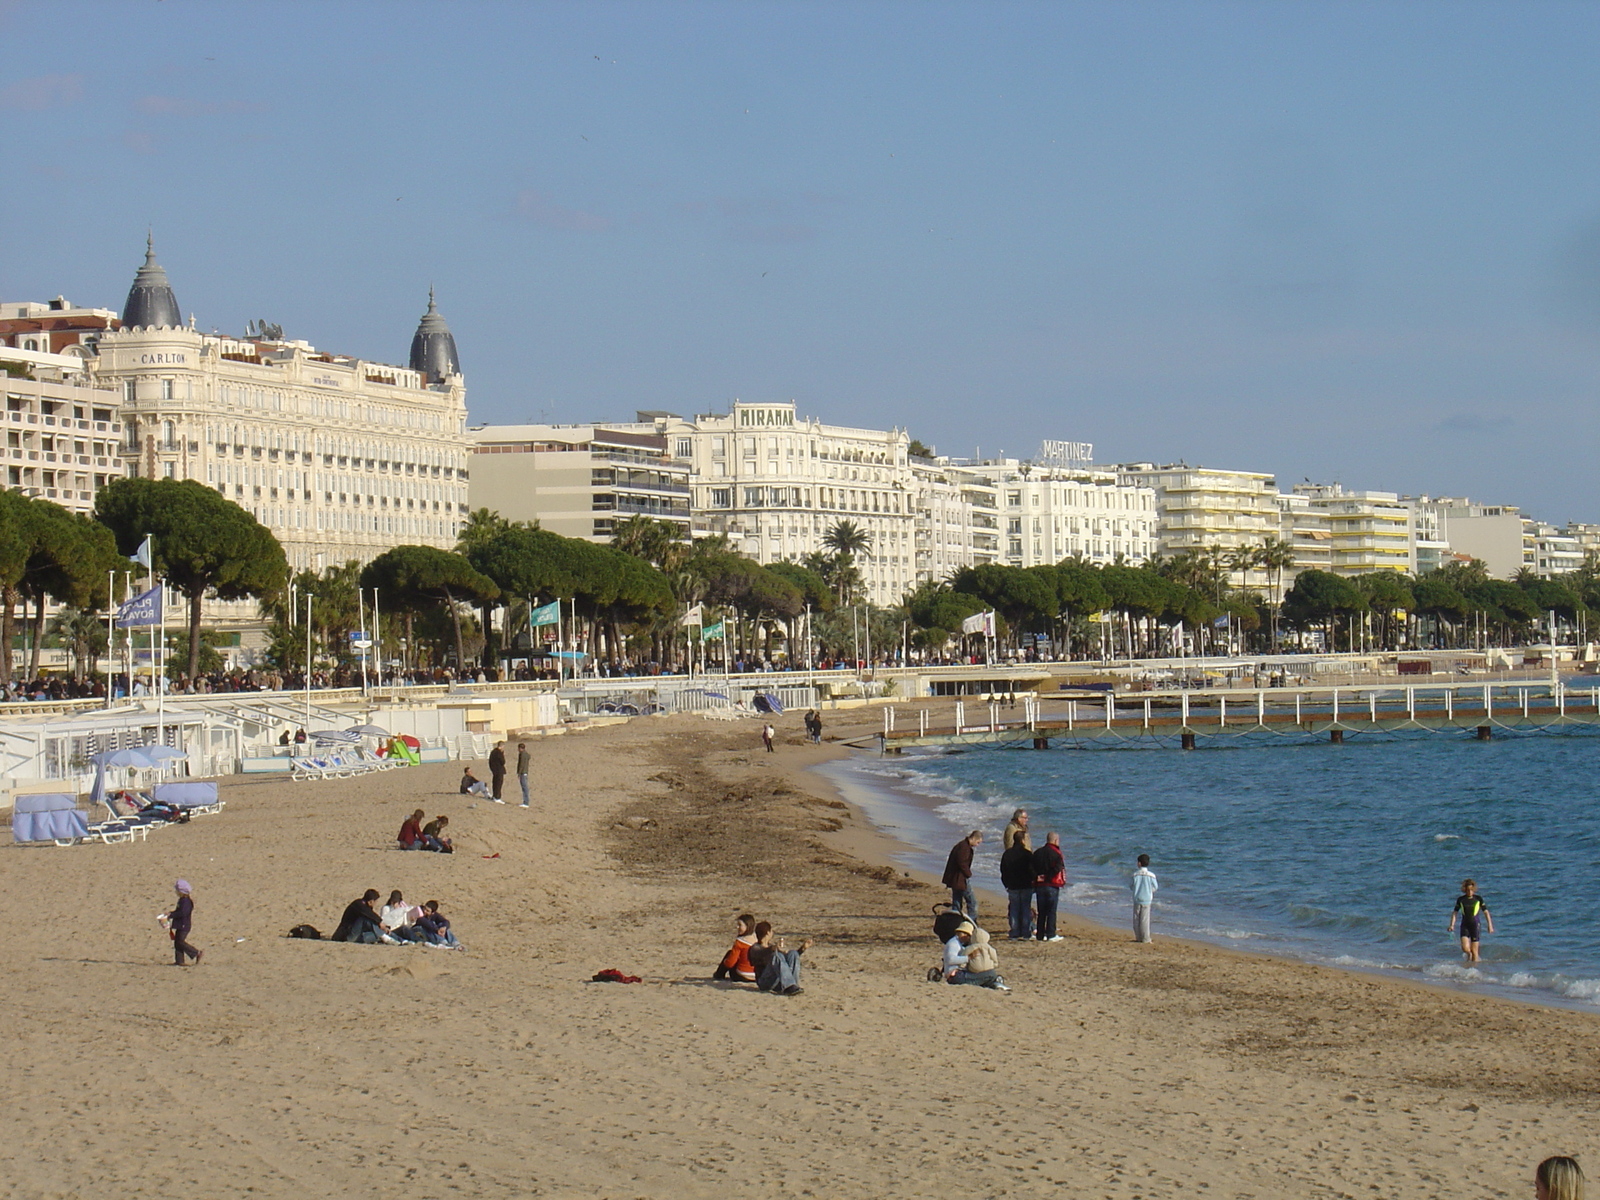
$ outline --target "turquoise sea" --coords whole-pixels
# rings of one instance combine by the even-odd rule
[[[1070,873],[1062,907],[1106,924],[1126,927],[1131,912],[1127,884],[1137,853],[1148,852],[1160,881],[1154,931],[1360,970],[1387,972],[1568,1007],[1600,1008],[1600,734],[1583,732],[1499,737],[1483,744],[1467,736],[1424,734],[1405,739],[1351,736],[1346,743],[1202,744],[1200,749],[987,749],[846,760],[823,769],[879,825],[914,847],[905,864],[940,871],[949,848],[971,827],[987,833],[978,858],[978,882],[998,891],[999,836],[1014,807],[1029,807],[1036,846],[1050,828],[1060,831]],[[1489,902],[1497,933],[1484,936],[1481,964],[1468,968],[1447,928],[1459,882],[1470,875]],[[1005,912],[993,900],[981,914],[989,929],[1005,929]]]

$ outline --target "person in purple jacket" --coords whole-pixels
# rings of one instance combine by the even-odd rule
[[[192,927],[192,916],[193,910],[192,887],[188,880],[179,878],[174,886],[178,899],[175,908],[166,915],[174,951],[174,966],[186,966],[186,958],[192,958],[196,966],[200,962],[203,952],[191,946],[187,940]]]

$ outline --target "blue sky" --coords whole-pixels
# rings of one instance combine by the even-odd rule
[[[473,422],[626,420],[637,407],[718,412],[732,399],[796,399],[803,411],[840,424],[899,425],[946,453],[1033,456],[1042,437],[1094,441],[1100,461],[1171,459],[1372,488],[1516,503],[1547,521],[1600,520],[1600,209],[1600,6],[1589,4],[819,4],[191,4],[174,1],[70,5],[0,1],[1,297],[121,306],[151,225],[181,305],[205,327],[237,332],[261,316],[330,351],[402,361],[431,283],[460,344]]]

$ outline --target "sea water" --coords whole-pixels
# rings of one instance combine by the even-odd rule
[[[1149,853],[1159,882],[1154,931],[1356,969],[1392,972],[1564,1006],[1600,1007],[1600,738],[1589,732],[1474,740],[1454,735],[1328,743],[1246,745],[1202,742],[1197,750],[1111,748],[983,749],[852,759],[824,770],[874,821],[913,847],[905,864],[941,872],[949,848],[973,827],[986,833],[976,859],[975,883],[997,891],[1000,832],[1016,807],[1028,807],[1035,847],[1051,829],[1060,833],[1070,876],[1061,907],[1109,925],[1130,922],[1129,880],[1138,854]],[[1468,966],[1447,927],[1461,880],[1473,877],[1492,912],[1496,933],[1483,936],[1480,964]],[[1004,909],[982,913],[989,928],[1005,928]]]

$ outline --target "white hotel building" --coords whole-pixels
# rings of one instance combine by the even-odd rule
[[[684,417],[667,413],[640,413],[654,430],[666,436],[672,457],[690,461],[691,505],[697,524],[729,535],[732,546],[763,564],[796,559],[823,548],[823,535],[839,520],[850,520],[871,535],[870,553],[857,558],[869,601],[880,606],[898,602],[915,585],[914,510],[915,482],[908,455],[909,438],[903,429],[880,431],[822,424],[815,419],[797,417],[793,402],[755,404],[735,401],[729,413]]]
[[[1116,472],[1087,466],[1042,465],[1007,459],[975,464],[951,464],[952,473],[992,493],[999,537],[997,561],[1020,567],[1053,564],[1072,556],[1100,565],[1121,561],[1136,566],[1157,552],[1156,492],[1146,483],[1120,480]]]
[[[122,328],[99,333],[90,365],[96,382],[121,392],[122,459],[130,475],[199,480],[248,510],[282,542],[292,568],[316,570],[350,560],[367,561],[399,543],[452,547],[467,512],[467,453],[465,391],[453,338],[431,300],[412,343],[410,366],[403,367],[321,352],[270,327],[243,338],[201,333],[183,322],[165,273],[148,251],[122,313]]]

